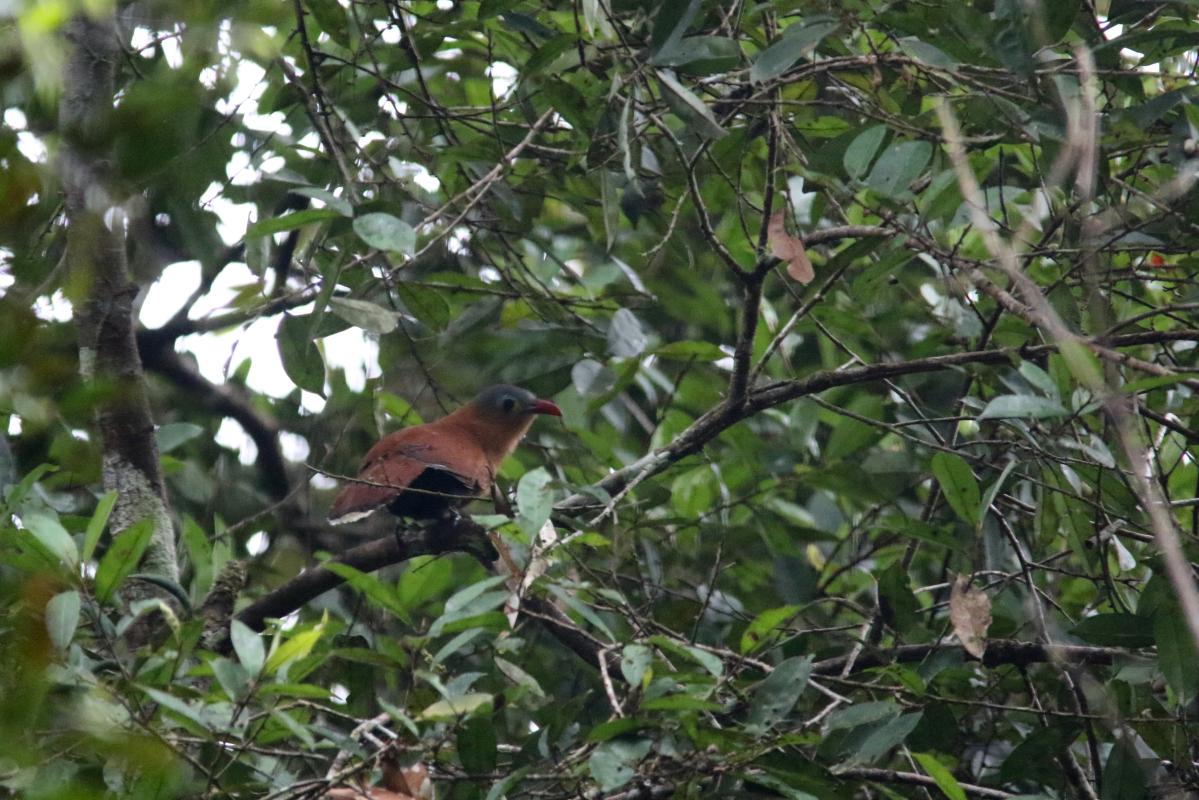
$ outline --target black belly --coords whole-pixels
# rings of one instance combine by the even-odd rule
[[[429,519],[441,517],[451,509],[465,504],[466,499],[474,496],[474,490],[453,473],[442,470],[430,468],[425,470],[409,484],[409,489],[401,493],[387,505],[388,511],[394,515],[415,519]]]

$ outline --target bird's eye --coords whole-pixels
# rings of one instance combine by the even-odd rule
[[[509,396],[504,398],[501,404],[504,411],[506,412],[510,412],[514,409],[515,405],[515,399]]]

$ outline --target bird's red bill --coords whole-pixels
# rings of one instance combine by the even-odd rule
[[[532,408],[533,413],[538,414],[543,414],[561,417],[562,413],[560,408],[556,404],[551,401],[543,399],[538,399],[533,403]]]

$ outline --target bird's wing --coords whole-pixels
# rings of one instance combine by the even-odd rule
[[[480,446],[456,428],[443,428],[431,424],[404,429],[388,435],[375,444],[363,459],[356,482],[343,487],[333,502],[328,517],[331,523],[338,524],[355,521],[386,505],[400,495],[428,468],[448,473],[460,481],[472,494],[486,491],[490,484],[490,472],[487,460]]]

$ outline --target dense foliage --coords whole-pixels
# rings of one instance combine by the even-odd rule
[[[315,0],[194,3],[26,0],[5,8],[0,145],[0,419],[4,420],[0,575],[0,787],[24,797],[315,797],[337,786],[405,788],[384,764],[426,770],[438,797],[1137,798],[1193,785],[1199,665],[1186,605],[1198,552],[1198,200],[1191,190],[1199,152],[1194,3],[1121,0],[753,1],[729,0]],[[513,579],[481,559],[486,543],[429,542],[408,530],[395,564],[377,571],[331,567],[347,584],[262,620],[244,609],[340,551],[393,536],[390,523],[332,529],[323,522],[335,485],[380,434],[443,414],[492,382],[517,383],[558,402],[563,421],[540,420],[500,477],[513,508],[470,507],[526,573]],[[147,392],[156,443],[138,435],[139,392]],[[131,301],[139,361],[118,347]]]

